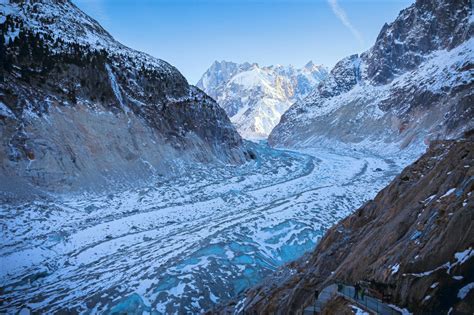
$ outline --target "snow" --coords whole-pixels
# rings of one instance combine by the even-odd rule
[[[33,311],[47,307],[52,313],[63,305],[84,309],[91,296],[107,294],[100,304],[91,304],[98,313],[111,309],[121,300],[121,308],[133,305],[157,305],[146,311],[173,309],[177,313],[175,306],[186,300],[185,312],[199,313],[205,308],[255,284],[275,269],[313,249],[316,243],[327,229],[373,196],[401,169],[402,165],[393,165],[378,157],[360,153],[342,154],[328,150],[280,151],[260,145],[256,147],[258,159],[241,166],[223,166],[218,169],[198,167],[185,176],[146,186],[108,194],[52,195],[44,200],[16,205],[2,204],[0,210],[4,227],[0,235],[3,246],[0,250],[0,281],[5,289],[3,295],[11,301],[7,309],[14,312],[34,297],[38,297],[35,304],[29,304]],[[23,279],[30,279],[31,285],[26,285]]]
[[[440,197],[440,199],[448,196],[453,193],[456,189],[457,188],[452,188],[448,190],[445,194]]]
[[[252,69],[238,74],[231,78],[231,80],[226,84],[229,85],[235,84],[241,85],[244,89],[261,88],[267,89],[270,91],[274,90],[271,85],[271,79],[267,73],[256,67]]]
[[[231,121],[232,121],[243,138],[251,140],[260,139],[264,140],[274,127],[279,121],[281,116],[287,108],[291,107],[291,103],[286,101],[281,101],[265,97],[250,106],[246,105],[235,115],[231,117]]]
[[[423,201],[424,204],[426,205],[430,203],[436,196],[436,194],[432,195]]]
[[[389,304],[389,306],[400,312],[403,315],[411,315],[414,314],[410,312],[406,309],[404,308],[401,308],[393,304]]]
[[[240,299],[242,300],[239,300],[235,307],[235,311],[234,313],[235,315],[240,314],[242,313],[240,312],[242,312],[245,305],[245,299]]]
[[[7,117],[14,118],[14,119],[16,118],[14,114],[4,103],[0,102],[0,115]]]
[[[350,305],[350,307],[351,307],[354,314],[357,315],[369,315],[369,313],[358,307],[354,305]]]
[[[399,91],[419,89],[430,91],[437,94],[463,86],[472,81],[474,70],[470,69],[466,70],[466,65],[470,63],[473,55],[474,39],[472,38],[462,44],[448,51],[444,50],[436,51],[424,57],[425,61],[412,71],[407,71],[396,77],[389,83],[382,85],[374,84],[365,78],[365,62],[361,62],[359,69],[362,74],[361,80],[347,91],[340,91],[341,87],[331,75],[312,93],[303,100],[296,103],[285,113],[285,123],[278,126],[272,135],[273,142],[294,146],[314,146],[318,144],[319,138],[327,133],[335,139],[346,137],[346,133],[361,135],[357,138],[376,140],[380,140],[382,151],[387,142],[392,143],[396,137],[389,129],[380,127],[396,122],[396,117],[401,117],[410,109],[409,104],[401,104],[393,109],[382,111],[378,105],[382,103],[389,103],[394,96]],[[416,125],[422,125],[426,120],[430,120],[429,124],[436,125],[430,119],[439,119],[440,125],[444,119],[431,117],[429,111],[417,118]],[[417,134],[421,143],[425,137],[430,137],[431,130],[426,129],[418,129]],[[347,69],[353,66],[348,64]],[[342,135],[336,136],[339,131]]]
[[[109,76],[109,77],[114,94],[121,107],[124,111],[126,113],[130,112],[129,111],[128,107],[125,105],[123,99],[122,94],[120,90],[119,84],[118,84],[115,76],[110,66],[111,65],[106,64],[106,69]]]
[[[17,28],[12,31],[10,30],[5,34],[4,35],[5,42],[8,43],[11,41],[13,41],[19,36],[20,30],[21,29]]]
[[[474,257],[474,251],[471,246],[469,248],[463,251],[454,254],[455,262],[452,263],[449,261],[431,270],[419,273],[414,273],[402,274],[405,276],[409,275],[412,276],[419,277],[423,277],[428,276],[437,271],[444,269],[446,269],[446,273],[449,274],[453,268],[464,263],[472,257]],[[452,277],[455,278],[456,280],[456,277]]]
[[[0,205],[2,221],[0,254],[2,297],[10,302],[0,309],[14,314],[27,305],[34,310],[58,311],[66,306],[86,312],[92,303],[94,312],[101,313],[111,309],[126,310],[135,305],[143,306],[146,312],[199,313],[207,305],[228,299],[231,295],[250,287],[280,266],[312,250],[325,231],[376,194],[414,155],[410,152],[395,163],[387,158],[395,148],[380,142],[386,153],[367,151],[349,151],[342,143],[331,143],[331,148],[306,148],[295,151],[272,150],[262,145],[257,147],[258,159],[242,166],[196,167],[184,176],[108,194],[51,194],[38,201],[17,204],[5,203]],[[386,114],[377,106],[383,98],[391,96],[390,89],[415,81],[425,80],[434,92],[467,81],[471,72],[452,75],[472,54],[472,39],[464,46],[431,55],[419,70],[405,74],[386,86],[373,86],[362,80],[349,92],[330,98],[323,104],[313,104],[301,119],[303,127],[312,123],[311,118],[329,115],[342,108],[355,98],[366,100],[368,105],[353,118],[382,119]],[[110,51],[166,73],[174,72],[173,68],[164,62],[121,45],[91,19],[65,2],[64,6],[53,5],[52,1],[44,0],[37,14],[26,17],[20,6],[0,0],[0,18],[8,14],[14,14],[28,21],[27,27],[63,40]],[[260,134],[267,134],[296,98],[276,84],[268,69],[252,66],[251,70],[236,75],[228,82],[240,86],[246,91],[262,90],[269,96],[254,104],[241,107],[232,121],[248,131],[251,126],[242,124],[247,108],[254,110],[253,122]],[[471,248],[454,254],[455,263],[448,262],[430,271],[408,275],[425,276],[441,269],[449,270],[473,257],[474,253]],[[106,65],[114,95],[124,111],[129,111],[111,65]],[[0,103],[0,115],[15,117],[5,104]],[[303,71],[300,75],[306,78],[310,85],[317,84],[318,79]],[[472,288],[472,283],[460,289],[458,296],[465,297]],[[281,76],[292,69],[278,66],[271,69]],[[55,19],[56,23],[45,25],[40,20]],[[365,65],[357,58],[355,66],[363,70]],[[392,274],[398,273],[400,264],[391,267]],[[361,141],[360,146],[374,145],[373,141]],[[102,296],[100,303],[90,299],[96,295]],[[249,101],[252,97],[240,95],[240,100]],[[183,301],[187,302],[184,310],[177,308]],[[17,29],[6,36],[18,36]],[[204,86],[209,86],[208,78],[203,79]],[[236,309],[245,305],[242,299]],[[363,311],[354,306],[358,315]],[[307,101],[316,100],[312,94]],[[244,133],[247,138],[256,134]],[[143,158],[140,163],[150,164]]]
[[[466,262],[466,261],[472,257],[474,257],[474,251],[470,246],[469,248],[461,252],[458,252],[454,255],[457,262],[455,263],[462,264]]]
[[[48,0],[41,1],[41,5],[30,4],[32,3],[19,4],[3,0],[0,4],[0,16],[12,15],[22,19],[27,27],[36,33],[43,34],[49,34],[55,39],[59,38],[67,43],[77,43],[84,46],[88,46],[93,50],[97,50],[106,49],[111,55],[120,56],[120,60],[132,59],[139,66],[143,65],[144,67],[157,70],[165,74],[170,74],[178,72],[174,68],[167,63],[142,52],[136,51],[125,46],[119,43],[94,20],[77,8],[71,3],[67,1],[58,5],[56,1]],[[67,49],[67,46],[61,47],[55,47],[51,46],[50,49],[54,51],[63,49]],[[45,20],[55,21],[53,23],[44,23]],[[7,34],[7,36],[15,36],[15,34]],[[35,8],[35,12],[31,13],[33,7]]]
[[[459,290],[457,296],[459,299],[463,299],[469,294],[470,290],[474,289],[474,282],[471,282],[463,287]]]
[[[399,270],[400,264],[397,263],[397,264],[391,267],[391,273],[392,275],[397,273]]]

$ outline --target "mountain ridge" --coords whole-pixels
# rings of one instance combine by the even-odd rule
[[[15,183],[4,189],[12,189],[17,193],[25,187],[40,187],[54,190],[77,189],[92,186],[103,189],[110,185],[149,178],[173,175],[197,163],[242,163],[249,158],[241,138],[222,109],[209,97],[197,88],[190,86],[178,70],[166,62],[129,48],[117,42],[96,21],[89,17],[68,0],[42,0],[37,2],[23,1],[6,1],[0,4],[2,15],[1,24],[6,40],[0,43],[3,63],[0,102],[0,126],[3,140],[0,147],[2,161],[1,176],[6,182]]]
[[[273,129],[268,142],[276,146],[313,146],[328,140],[354,144],[369,140],[366,148],[372,149],[371,143],[378,143],[378,150],[385,150],[386,145],[400,149],[410,146],[422,146],[431,139],[458,136],[473,126],[472,93],[472,36],[474,32],[471,7],[467,1],[417,1],[412,6],[403,10],[393,23],[385,24],[372,48],[362,54],[346,57],[336,64],[325,81],[320,84],[302,101],[298,102],[283,114],[279,124]]]
[[[320,82],[326,77],[327,70],[324,66],[314,64],[311,60],[301,68],[280,65],[270,66],[261,66],[257,63],[244,62],[240,64],[223,60],[214,62],[198,82],[197,86],[216,100],[225,110],[244,138],[257,139],[266,138],[273,128],[278,122],[282,113],[288,109],[294,102],[304,97]]]

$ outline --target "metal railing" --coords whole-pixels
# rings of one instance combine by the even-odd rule
[[[355,287],[344,284],[339,284],[338,293],[353,301],[369,310],[377,313],[383,315],[399,315],[402,313],[391,306],[376,298],[370,295],[366,288],[361,287],[361,289],[356,293]]]
[[[353,303],[367,310],[383,315],[401,315],[401,312],[377,298],[370,295],[367,289],[361,288],[356,295],[355,289],[353,286],[341,283],[327,287],[319,293],[315,293],[313,305],[304,309],[306,314],[312,313],[316,314],[320,313],[325,304],[336,295],[340,295],[349,300]]]

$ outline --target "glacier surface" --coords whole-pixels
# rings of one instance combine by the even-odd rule
[[[0,281],[4,303],[0,305],[0,312],[15,313],[24,308],[37,312],[68,311],[98,313],[110,312],[197,313],[212,307],[216,302],[226,301],[257,282],[280,266],[297,258],[312,249],[326,230],[375,195],[378,190],[400,171],[402,162],[394,162],[389,158],[356,150],[305,149],[300,151],[276,150],[260,144],[253,147],[258,158],[241,166],[218,166],[212,169],[198,165],[186,175],[123,191],[103,194],[52,195],[30,202],[1,202],[0,207],[1,224]]]

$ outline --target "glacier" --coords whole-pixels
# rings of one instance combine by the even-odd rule
[[[23,308],[36,312],[74,311],[83,313],[148,312],[159,314],[199,313],[217,303],[228,300],[253,285],[280,266],[301,256],[312,249],[327,229],[369,199],[398,173],[407,160],[401,159],[393,160],[386,156],[343,147],[303,149],[296,151],[270,148],[262,141],[260,144],[247,143],[256,153],[256,158],[243,165],[217,165],[213,168],[199,163],[187,175],[155,181],[143,186],[105,193],[49,194],[33,201],[16,202],[12,200],[0,204],[1,225],[0,284],[5,304],[0,304],[0,312],[16,313]]]

